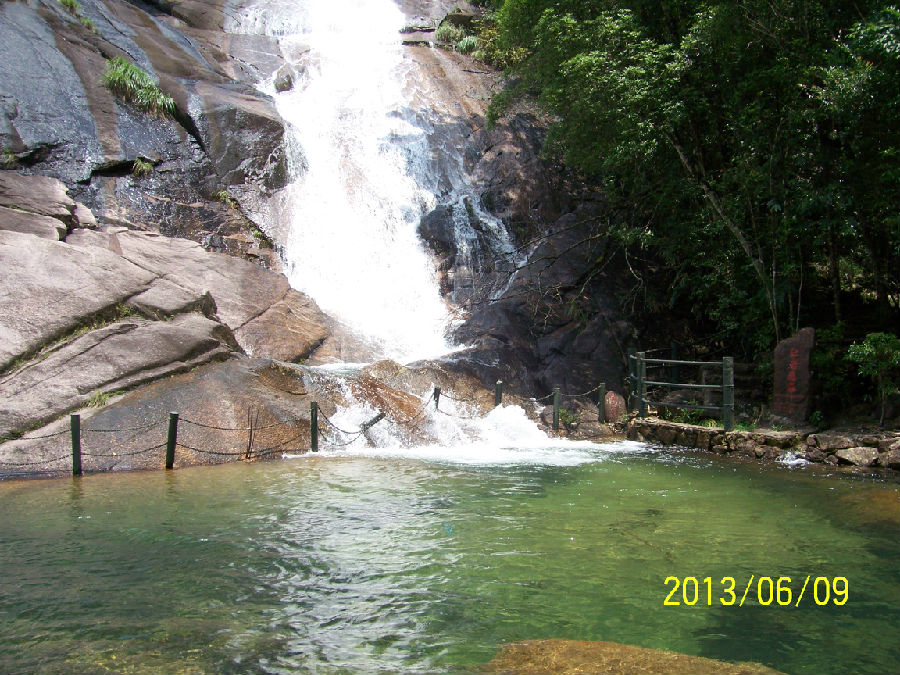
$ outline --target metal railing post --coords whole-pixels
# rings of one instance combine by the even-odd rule
[[[733,357],[723,357],[723,364],[722,389],[722,415],[723,427],[725,431],[732,431],[734,424],[734,368]]]
[[[560,410],[560,400],[561,396],[559,386],[553,388],[553,418],[552,423],[554,432],[559,430]]]
[[[627,359],[628,367],[628,394],[627,409],[629,413],[635,412],[636,406],[637,378],[637,369],[636,351],[634,347],[629,347]]]
[[[166,447],[165,469],[169,470],[173,469],[174,463],[175,452],[177,441],[177,436],[179,413],[175,412],[169,412],[169,419]]]
[[[638,416],[642,418],[647,416],[646,381],[646,352],[637,352],[637,371],[638,409]]]
[[[599,386],[598,397],[598,422],[602,423],[606,423],[606,383],[602,382]]]
[[[70,414],[70,421],[71,442],[72,450],[72,476],[77,477],[82,475],[81,437],[80,436],[80,414]]]

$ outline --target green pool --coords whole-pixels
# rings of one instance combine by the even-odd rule
[[[608,446],[510,451],[500,457],[444,449],[307,457],[278,462],[42,481],[0,482],[0,626],[0,672],[41,674],[404,673],[476,672],[505,643],[530,637],[613,641],[733,661],[757,661],[787,673],[892,673],[900,670],[900,504],[896,482],[773,466],[764,468],[700,456],[666,453],[634,443]],[[734,578],[734,605],[726,590],[722,577]],[[797,604],[805,577],[811,579]]]

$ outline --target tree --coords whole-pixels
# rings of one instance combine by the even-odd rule
[[[745,0],[735,3],[682,0],[595,0],[591,1],[505,0],[496,13],[501,43],[518,54],[509,70],[519,84],[513,93],[533,92],[553,119],[545,150],[599,181],[610,209],[625,214],[624,238],[654,252],[672,272],[672,295],[690,299],[701,312],[737,338],[751,328],[757,352],[770,352],[774,342],[809,319],[810,296],[818,287],[831,288],[836,322],[841,319],[840,297],[848,289],[878,297],[885,324],[900,305],[900,229],[896,195],[900,193],[899,11],[885,3],[799,0]]]
[[[860,344],[853,343],[848,350],[847,359],[857,363],[859,375],[869,376],[875,379],[879,399],[881,404],[880,425],[883,426],[888,397],[898,391],[897,383],[892,379],[892,374],[900,365],[900,340],[896,335],[885,333],[872,333],[867,335],[864,341]]]

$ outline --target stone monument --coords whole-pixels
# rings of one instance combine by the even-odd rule
[[[774,393],[772,409],[773,414],[801,423],[805,421],[809,413],[810,399],[810,379],[809,360],[815,337],[815,330],[809,327],[801,330],[793,336],[780,342],[774,352]]]

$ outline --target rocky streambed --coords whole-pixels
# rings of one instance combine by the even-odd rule
[[[821,431],[812,428],[791,430],[759,429],[748,431],[729,431],[650,418],[634,418],[628,422],[627,438],[668,446],[678,446],[736,457],[789,463],[808,462],[837,466],[869,467],[900,470],[900,431],[869,428],[852,428]]]

